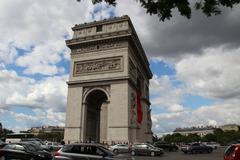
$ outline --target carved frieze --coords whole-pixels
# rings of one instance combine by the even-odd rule
[[[114,57],[112,58],[100,59],[88,61],[83,61],[75,62],[74,67],[74,76],[78,76],[86,74],[90,74],[94,73],[94,74],[98,73],[113,72],[122,71],[123,67],[122,66],[122,57]]]
[[[136,93],[132,92],[131,94],[131,98],[130,101],[131,99],[130,106],[130,115],[131,113],[130,117],[131,115],[130,119],[130,123],[132,126],[136,126],[137,124],[137,111],[136,113],[137,109],[137,104]]]
[[[153,131],[151,131],[152,125],[151,114],[151,110],[152,109],[148,108],[147,113],[147,130],[149,133]]]
[[[137,75],[137,70],[134,64],[130,58],[129,61],[129,73],[132,77],[134,81],[136,81]]]
[[[88,45],[84,46],[80,46],[80,47],[76,49],[72,49],[72,55],[81,54],[91,52],[105,50],[118,48],[125,47],[126,45],[126,43],[119,41],[117,42],[112,42],[97,44]]]

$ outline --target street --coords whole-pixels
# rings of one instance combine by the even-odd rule
[[[164,160],[223,160],[223,155],[225,148],[226,147],[221,147],[216,150],[215,150],[211,153],[193,154],[185,154],[181,151],[175,152],[165,152],[164,155],[155,157],[141,156],[134,156],[135,160],[157,160],[155,159]]]

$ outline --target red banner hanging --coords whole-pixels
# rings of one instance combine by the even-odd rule
[[[139,92],[137,92],[137,120],[140,125],[142,123],[143,115],[142,109],[141,98],[141,93]]]

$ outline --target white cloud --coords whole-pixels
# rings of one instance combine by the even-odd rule
[[[176,87],[172,84],[175,79],[168,76],[167,75],[159,77],[156,75],[154,75],[152,79],[150,81],[151,101],[151,102],[154,107],[160,107],[170,111],[178,111],[182,110],[182,106],[180,105],[182,101],[182,96],[184,95],[185,91],[183,87],[182,86]]]
[[[96,4],[92,10],[94,11],[91,13],[94,20],[101,20],[109,18],[112,16],[113,16],[114,12],[115,12],[115,8],[112,6],[110,6],[104,2],[98,4]]]
[[[226,124],[236,123],[239,124],[240,122],[239,118],[240,111],[239,107],[239,103],[231,103],[227,104],[216,104],[208,106],[203,106],[199,108],[192,110],[188,110],[190,109],[180,112],[170,112],[166,113],[154,114],[152,115],[153,125],[153,131],[156,133],[170,132],[174,130],[176,128],[182,127],[182,128],[186,127],[199,126],[205,126],[209,125],[220,126]]]
[[[31,127],[33,127],[45,125],[49,125],[64,126],[65,124],[65,113],[63,112],[58,112],[54,111],[51,109],[44,110],[42,109],[34,109],[33,111],[33,115],[32,115],[25,113],[17,113],[13,111],[9,110],[0,109],[0,116],[4,116],[8,115],[8,118],[10,118],[16,121],[17,125],[11,121],[11,123],[9,123],[9,120],[4,121],[0,121],[3,123],[3,127],[6,128],[10,129],[16,132],[22,131],[23,130],[27,130]]]
[[[150,82],[151,89],[153,110],[157,110],[156,107],[160,107],[165,109],[165,111],[160,113],[152,112],[153,126],[154,133],[166,132],[170,132],[179,127],[205,126],[208,125],[217,125],[217,126],[229,123],[240,123],[239,117],[240,111],[239,106],[240,102],[239,98],[240,92],[240,70],[239,64],[240,60],[240,49],[224,49],[224,45],[223,47],[205,49],[203,55],[195,55],[187,56],[175,64],[176,76],[172,77],[164,76],[159,77],[155,75]],[[186,94],[190,94],[204,97],[213,100],[213,103],[193,109],[189,106],[183,106],[184,96]],[[180,81],[183,85],[174,85],[173,81]]]
[[[64,69],[56,66],[62,59],[69,59],[69,51],[66,46],[64,39],[70,35],[72,35],[71,27],[76,24],[85,22],[91,20],[90,12],[92,12],[94,8],[90,1],[84,1],[80,3],[76,1],[53,0],[51,1],[46,0],[38,1],[28,0],[24,1],[18,0],[8,0],[0,2],[0,17],[1,21],[0,26],[1,30],[0,31],[1,36],[0,41],[0,59],[6,63],[13,63],[17,58],[16,64],[19,66],[24,67],[24,74],[32,74],[39,73],[45,75],[53,75],[64,72]],[[21,53],[17,53],[16,47],[28,51],[23,54]]]
[[[35,126],[48,125],[59,125],[63,126],[65,121],[65,112],[67,96],[67,83],[66,85],[67,75],[61,76],[49,77],[39,81],[25,77],[19,76],[15,71],[11,71],[4,69],[4,65],[0,71],[0,114],[1,120],[4,116],[7,122],[3,124],[7,124],[7,128],[12,129],[15,131],[23,130],[23,129]],[[32,110],[32,112],[19,113],[13,110],[11,110],[17,107],[23,110],[28,107],[28,110]],[[13,120],[17,122],[20,124],[16,124]]]
[[[61,54],[65,51],[65,46],[66,46],[63,40],[61,39],[62,40],[54,41],[48,41],[46,46],[45,44],[36,46],[31,52],[29,52],[25,55],[21,56],[17,58],[16,63],[17,65],[22,67],[26,67],[25,71],[24,72],[25,74],[29,74],[40,73],[46,75],[52,75],[64,72],[64,68],[58,67],[55,65],[58,63],[62,60]]]
[[[63,77],[50,77],[41,81],[38,82],[38,81],[33,84],[28,84],[29,88],[25,93],[21,92],[21,90],[17,90],[10,95],[6,98],[6,105],[10,105],[9,106],[13,105],[17,106],[18,105],[27,106],[31,108],[50,108],[56,111],[61,111],[61,112],[65,111],[66,103],[67,88],[66,81],[67,80],[66,76],[61,76]],[[26,89],[24,88],[19,88],[22,89]]]
[[[239,82],[240,76],[240,69],[239,65],[240,59],[240,48],[228,50],[223,47],[218,47],[220,48],[215,48],[205,49],[203,55],[199,56],[190,56],[183,59],[176,64],[177,78],[185,83],[188,88],[194,93],[211,98],[226,99],[230,99],[235,98],[239,99],[240,91],[240,80]]]
[[[194,55],[198,55],[202,54],[202,50],[206,48],[214,48],[223,45],[233,48],[239,47],[240,42],[239,33],[240,24],[237,20],[240,15],[239,5],[234,6],[232,9],[228,8],[229,9],[223,8],[221,15],[207,17],[199,11],[193,10],[191,19],[189,21],[187,18],[180,16],[178,12],[173,11],[173,16],[171,20],[167,20],[163,22],[160,22],[158,16],[151,16],[147,14],[145,9],[143,9],[137,1],[132,1],[122,0],[118,2],[116,9],[116,13],[120,16],[125,14],[129,15],[133,23],[144,48],[146,52],[149,57],[156,57],[167,60],[165,59],[176,61],[183,59],[190,54]]]
[[[169,108],[169,111],[172,112],[180,112],[184,111],[184,107],[183,106],[178,104],[173,104],[175,105],[171,105]]]
[[[16,49],[10,44],[6,45],[0,42],[0,61],[2,61],[6,63],[12,63],[15,58],[16,58],[17,54]]]

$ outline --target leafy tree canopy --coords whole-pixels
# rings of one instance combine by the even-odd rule
[[[189,20],[191,17],[191,13],[192,9],[200,10],[207,16],[217,15],[221,13],[221,8],[224,7],[231,8],[235,5],[239,4],[240,0],[193,0],[195,1],[189,0],[136,0],[136,1],[141,3],[141,6],[145,9],[148,14],[152,15],[156,15],[159,17],[160,21],[164,21],[165,19],[169,20],[172,16],[172,11],[173,9],[177,9],[181,15],[188,18]],[[113,6],[116,6],[117,2],[116,0],[92,0],[92,3],[95,4],[100,3],[104,1],[109,4]],[[80,2],[82,0],[76,0]]]

